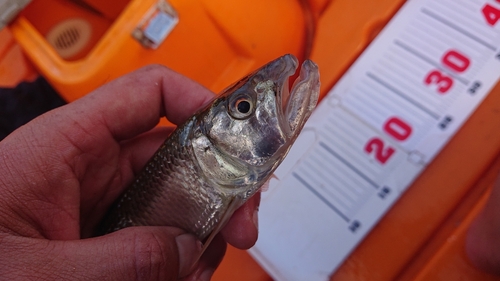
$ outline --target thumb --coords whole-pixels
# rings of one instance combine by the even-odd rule
[[[11,236],[1,239],[2,256],[0,258],[0,268],[10,268],[9,272],[5,272],[1,275],[5,277],[12,276],[9,280],[22,279],[53,280],[57,279],[100,280],[175,280],[188,274],[201,250],[201,243],[193,235],[184,233],[181,229],[170,227],[131,227],[101,237],[72,241],[53,241]]]

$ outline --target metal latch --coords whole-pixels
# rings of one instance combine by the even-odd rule
[[[24,7],[32,1],[33,0],[0,0],[0,30],[2,29],[14,19]]]
[[[179,21],[177,12],[174,9],[169,3],[164,0],[160,0],[145,16],[143,20],[139,24],[132,34],[143,46],[155,49],[163,42]]]

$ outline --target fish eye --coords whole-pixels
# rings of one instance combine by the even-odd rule
[[[249,101],[245,100],[240,100],[236,102],[236,107],[239,113],[246,114],[250,111],[251,107],[251,105]]]
[[[253,112],[253,102],[250,98],[246,97],[240,97],[233,102],[230,107],[230,112],[231,116],[237,119],[243,119],[249,117]]]

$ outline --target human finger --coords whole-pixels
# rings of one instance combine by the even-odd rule
[[[157,149],[166,139],[173,129],[172,127],[158,127],[135,138],[121,143],[120,155],[121,159],[121,168],[122,182],[126,183],[130,183],[142,169]],[[110,203],[118,197],[125,187],[123,185],[118,188],[108,188],[105,197],[95,197],[93,193],[85,193],[81,195],[81,233],[82,237],[89,237],[95,234],[94,229],[108,208]]]
[[[253,246],[257,240],[258,234],[258,211],[261,195],[259,191],[234,213],[226,226],[222,229],[221,233],[225,241],[237,248],[243,249],[247,249]]]
[[[191,274],[182,279],[184,281],[206,281],[210,280],[214,272],[221,262],[225,254],[227,247],[227,245],[224,239],[221,235],[216,235],[209,246],[195,266]]]
[[[54,241],[14,236],[10,236],[2,239],[0,263],[3,278],[13,280],[17,277],[22,279],[51,280],[59,279],[69,280],[176,280],[191,273],[192,266],[201,250],[201,243],[192,235],[186,234],[178,228],[160,227],[143,227],[139,228],[129,228],[104,236],[90,239],[67,241]]]
[[[152,128],[157,124],[161,116],[165,116],[176,125],[183,122],[199,108],[213,98],[214,94],[202,86],[186,77],[160,65],[150,65],[108,83],[86,96],[74,102],[68,106],[66,114],[75,114],[84,113],[88,117],[89,129],[96,130],[109,130],[116,140],[128,139]],[[82,125],[87,125],[86,121],[81,119]]]
[[[82,184],[82,207],[101,211],[109,206],[110,202],[114,200],[123,187],[131,181],[132,172],[138,170],[139,164],[143,163],[145,158],[149,158],[152,145],[146,145],[141,149],[129,149],[129,154],[122,154],[122,145],[118,149],[113,143],[125,141],[151,129],[156,125],[160,117],[164,115],[173,123],[180,124],[204,104],[213,98],[213,94],[197,83],[165,67],[157,65],[150,65],[110,82],[92,93],[66,106],[60,114],[66,120],[77,114],[89,117],[76,120],[77,124],[59,131],[78,148],[77,152],[88,155],[99,155],[86,162],[80,161],[74,170]],[[112,156],[116,155],[119,149],[120,161],[104,165],[106,157],[113,160]],[[108,187],[104,192],[99,185],[95,185],[95,178],[107,179],[104,183]],[[115,184],[109,184],[108,175],[120,175],[112,179]],[[149,140],[142,138],[144,142],[156,143],[157,138]],[[87,159],[72,155],[67,159]],[[90,179],[93,184],[88,184],[84,179]],[[142,154],[133,151],[145,151],[148,153]],[[91,177],[87,175],[98,175]],[[108,168],[106,171],[103,166]]]

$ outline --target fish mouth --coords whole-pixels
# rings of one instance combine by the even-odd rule
[[[269,74],[275,82],[277,86],[276,93],[276,100],[280,126],[288,139],[295,139],[315,107],[318,101],[320,84],[318,67],[315,63],[309,60],[304,61],[301,68],[298,76],[294,82],[290,91],[289,83],[290,77],[296,73],[298,66],[298,61],[295,56],[288,54],[279,58],[269,65]]]

